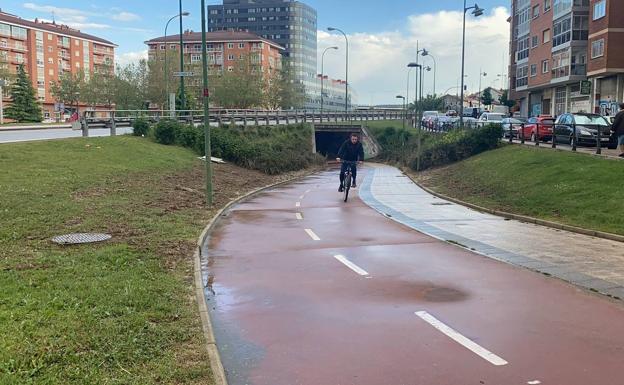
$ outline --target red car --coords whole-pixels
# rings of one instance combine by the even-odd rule
[[[523,129],[519,129],[518,133],[518,137],[521,137],[523,135],[526,140],[536,141],[537,140],[544,141],[548,141],[552,139],[553,131],[554,119],[552,116],[544,115],[539,115],[541,116],[531,118],[528,120]]]

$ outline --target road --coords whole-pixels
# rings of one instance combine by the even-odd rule
[[[17,130],[5,131],[0,128],[0,143],[6,143],[32,141],[41,140],[60,139],[77,137],[81,137],[82,135],[81,131],[64,128],[46,128],[48,129],[32,130]],[[89,129],[89,137],[95,137],[110,136],[110,129],[106,128]],[[117,134],[120,135],[132,132],[132,128],[126,127],[117,127]]]
[[[230,385],[248,384],[259,385],[403,385],[488,384],[621,385],[624,377],[624,309],[620,303],[591,294],[566,283],[480,255],[430,237],[395,222],[365,205],[356,192],[346,205],[338,195],[335,169],[260,194],[230,210],[218,223],[203,249],[205,290],[217,341]]]

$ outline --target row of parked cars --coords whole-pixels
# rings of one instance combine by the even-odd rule
[[[549,141],[554,140],[558,143],[566,143],[572,145],[575,140],[577,145],[592,146],[596,145],[600,137],[601,144],[615,149],[616,144],[611,135],[611,130],[612,120],[598,114],[582,113],[565,113],[556,118],[546,115],[542,115],[528,119],[516,118],[504,118],[500,121],[506,137],[511,136],[515,138],[536,141]]]
[[[576,136],[576,145],[582,145],[593,146],[597,144],[598,136],[603,145],[615,149],[616,144],[611,136],[611,130],[612,120],[598,114],[582,113],[566,113],[556,117],[545,115],[530,118],[510,117],[502,113],[484,112],[477,119],[470,117],[464,117],[464,126],[470,128],[494,124],[502,126],[505,137],[509,137],[533,141],[541,141],[546,142],[554,140],[559,143],[572,144]],[[434,111],[424,111],[422,121],[423,127],[436,131],[446,131],[455,128],[459,125],[459,118],[453,110],[443,114]]]

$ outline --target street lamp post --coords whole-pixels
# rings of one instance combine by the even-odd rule
[[[179,20],[180,32],[180,71],[184,73],[184,55],[183,32],[183,19],[181,16]],[[180,76],[180,110],[183,111],[186,109],[185,86],[184,81],[184,76]],[[179,0],[179,13],[181,14],[183,13],[182,8],[182,0]]]
[[[167,42],[167,32],[170,22],[179,17],[188,16],[191,14],[188,12],[182,12],[170,18],[166,24],[164,34],[165,51],[164,56],[164,74],[166,86],[166,95],[165,99],[169,104],[169,77],[168,72],[167,51],[168,47]]]
[[[416,171],[420,171],[420,166],[421,144],[421,132],[422,126],[419,121],[418,127],[418,131],[417,154],[417,162]],[[423,70],[423,66],[419,64],[415,63],[408,63],[408,67],[418,68],[420,77],[420,85],[421,83],[420,93],[421,107],[422,109],[422,88]],[[418,87],[416,87],[415,93],[418,94]],[[415,111],[417,109],[415,104]]]
[[[464,90],[465,82],[464,84],[465,64],[465,35],[466,15],[467,11],[472,9],[472,14],[476,17],[483,15],[484,9],[480,8],[475,2],[475,5],[470,7],[466,7],[466,0],[464,0],[463,16],[462,39],[462,51],[461,74],[461,85],[460,108],[460,128],[463,129],[464,127]]]
[[[482,99],[482,92],[481,81],[482,77],[486,77],[487,75],[487,73],[482,71],[480,67],[479,80],[479,105],[478,103],[479,109],[479,113],[481,109]]]
[[[6,82],[5,81],[4,79],[0,79],[0,125],[4,124],[4,120],[3,101],[4,96],[3,91],[3,87],[4,87]]]
[[[403,109],[403,125],[402,123],[403,129],[405,129],[406,111],[406,97],[405,97],[401,95],[397,95],[396,98],[398,99],[402,99]]]
[[[425,49],[423,49],[422,54],[422,56],[426,56],[430,57],[433,61],[434,66],[433,67],[433,95],[435,98],[436,94],[436,80],[437,64],[436,60],[432,54],[431,56],[431,53]]]
[[[321,122],[323,118],[324,98],[324,57],[327,51],[331,49],[336,50],[338,50],[338,47],[334,46],[330,47],[328,47],[323,51],[321,65],[321,111],[320,109],[321,115]]]
[[[349,59],[349,45],[348,38],[345,32],[340,29],[332,27],[328,27],[328,31],[333,32],[331,31],[336,31],[340,33],[344,36],[346,43],[346,59],[345,82],[345,117],[348,116],[348,104],[349,106],[348,89],[349,84],[348,81]]]
[[[211,206],[213,202],[213,197],[212,174],[210,126],[209,107],[208,71],[208,60],[206,38],[206,11],[205,0],[201,0],[202,36],[202,56],[203,94],[204,131],[205,141],[204,145],[205,149],[206,185],[206,202],[208,206]]]

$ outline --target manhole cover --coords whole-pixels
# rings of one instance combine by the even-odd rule
[[[107,234],[95,233],[76,233],[72,234],[68,234],[54,237],[52,241],[56,243],[65,245],[70,244],[81,244],[99,242],[105,241],[111,239],[111,235]]]

